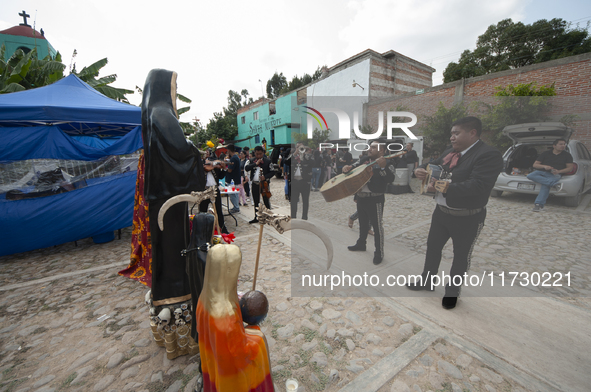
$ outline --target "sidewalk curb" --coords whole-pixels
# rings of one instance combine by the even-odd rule
[[[360,391],[369,392],[377,391],[403,369],[413,360],[429,347],[438,337],[438,336],[424,329],[387,355],[352,381],[338,391],[341,392],[356,392]]]

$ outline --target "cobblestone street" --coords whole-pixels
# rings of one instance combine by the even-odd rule
[[[573,316],[572,343],[556,352],[548,335],[539,335],[540,345],[549,345],[542,358],[527,357],[528,347],[495,346],[474,336],[501,336],[504,320],[480,327],[475,311],[486,303],[491,314],[505,314],[509,319],[523,315],[524,339],[535,339],[537,328],[552,323],[552,316],[532,321],[522,312],[504,307],[523,298],[462,298],[457,308],[444,314],[465,325],[469,319],[481,335],[470,335],[439,316],[441,288],[437,297],[393,298],[385,296],[350,296],[346,293],[311,297],[292,296],[292,269],[303,267],[312,272],[323,273],[322,263],[291,250],[289,236],[282,236],[269,226],[265,228],[256,288],[267,294],[271,311],[261,327],[269,342],[273,377],[277,391],[284,391],[286,378],[296,378],[305,391],[462,391],[586,391],[591,383],[587,359],[577,354],[591,342],[588,328],[577,328],[591,321],[591,246],[590,239],[591,195],[585,195],[580,208],[565,208],[559,199],[551,197],[543,213],[531,212],[534,196],[507,194],[490,200],[484,228],[475,247],[470,272],[571,273],[572,283],[543,292],[558,298],[535,298],[540,307],[571,309]],[[198,376],[198,357],[185,356],[168,361],[165,350],[157,346],[152,339],[144,297],[147,287],[116,274],[129,263],[131,228],[122,229],[122,237],[106,244],[95,245],[90,238],[54,247],[0,258],[0,391],[193,391]],[[423,259],[434,200],[418,194],[387,195],[384,213],[385,238],[413,260]],[[231,219],[226,220],[229,230],[234,231],[243,255],[238,291],[246,292],[252,288],[259,226],[246,223],[254,216],[252,206],[241,206],[237,227]],[[354,239],[359,226],[347,227],[347,216],[356,209],[351,198],[327,204],[319,192],[311,193],[310,221],[322,228],[326,221]],[[288,215],[290,206],[283,196],[283,181],[275,180],[271,183],[273,211]],[[546,372],[543,364],[536,366],[536,360],[550,361],[555,354],[560,367],[554,372]],[[387,255],[381,268],[394,268],[395,254]],[[452,261],[452,245],[446,245],[443,263]],[[416,263],[414,273],[420,273],[423,264]],[[334,257],[334,268],[345,262]],[[516,355],[509,358],[502,354],[505,350]]]

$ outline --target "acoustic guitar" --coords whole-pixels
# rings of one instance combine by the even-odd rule
[[[321,187],[320,191],[325,200],[328,202],[336,201],[352,195],[359,191],[371,178],[373,174],[373,169],[372,167],[376,161],[372,161],[370,162],[359,166],[346,173],[341,174],[328,181]],[[402,156],[408,152],[404,150],[388,156],[384,156],[385,159],[390,159]]]
[[[421,186],[420,190],[420,194],[431,193],[435,193],[435,182],[442,180],[451,181],[452,173],[447,171],[440,165],[428,164],[426,168],[427,174],[423,180]]]

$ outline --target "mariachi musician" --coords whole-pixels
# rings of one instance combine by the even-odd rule
[[[444,173],[435,184],[436,193],[435,198],[437,205],[433,213],[427,241],[427,247],[424,266],[420,281],[408,282],[407,287],[413,291],[424,290],[433,291],[432,281],[431,277],[438,273],[442,255],[442,250],[450,238],[452,238],[454,254],[452,265],[449,274],[453,279],[445,286],[445,295],[442,300],[442,307],[446,309],[455,308],[465,278],[470,266],[472,251],[483,226],[486,216],[486,207],[492,189],[499,174],[503,168],[502,154],[495,148],[487,145],[480,139],[482,132],[482,121],[475,117],[469,116],[458,120],[452,124],[450,141],[453,145],[431,164],[441,165]],[[428,175],[425,164],[415,170],[415,175],[422,180],[427,180]],[[446,180],[441,180],[445,174]]]
[[[373,172],[371,179],[356,193],[357,205],[357,209],[359,218],[360,230],[359,238],[356,244],[347,248],[351,251],[366,251],[366,241],[371,224],[374,229],[374,237],[375,249],[373,263],[376,265],[382,262],[384,255],[384,246],[383,211],[387,186],[394,181],[395,175],[395,168],[392,162],[385,159],[387,149],[385,140],[377,139],[371,143],[367,156],[362,156],[357,163],[343,167],[343,173],[347,173],[355,167],[373,162],[371,165]]]
[[[298,142],[289,158],[285,161],[290,168],[290,177],[291,192],[290,196],[291,204],[291,219],[297,219],[297,207],[301,193],[303,206],[302,217],[303,221],[308,219],[309,199],[311,189],[312,167],[312,158],[311,148],[304,146],[303,142]]]
[[[250,178],[252,186],[252,196],[254,201],[255,215],[254,219],[248,222],[250,224],[259,222],[256,216],[262,193],[263,197],[263,201],[267,209],[271,208],[269,200],[270,194],[268,191],[268,182],[273,176],[275,172],[271,169],[271,160],[265,155],[265,151],[262,146],[256,146],[254,149],[255,157],[249,164],[245,166],[245,171],[250,171]],[[267,192],[263,193],[261,192],[266,189]]]

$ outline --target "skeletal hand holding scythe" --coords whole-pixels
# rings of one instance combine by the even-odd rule
[[[332,263],[333,255],[333,247],[330,238],[315,225],[305,220],[293,219],[289,216],[277,214],[274,214],[261,203],[257,212],[257,218],[261,225],[255,265],[255,272],[253,280],[253,291],[255,290],[262,238],[262,234],[264,225],[267,224],[273,227],[281,234],[288,230],[300,229],[312,232],[320,238],[327,249],[327,270],[329,270]]]
[[[164,231],[164,224],[163,220],[167,210],[173,205],[178,203],[183,202],[193,203],[197,205],[206,200],[210,200],[214,211],[214,217],[216,217],[215,225],[218,233],[222,233],[217,223],[217,215],[215,209],[215,200],[217,192],[217,186],[213,186],[204,191],[198,192],[191,192],[191,194],[185,194],[176,196],[171,198],[164,203],[160,209],[158,216],[158,224],[161,231]],[[213,244],[213,236],[210,243]]]
[[[281,234],[288,230],[300,229],[312,232],[321,239],[327,249],[327,270],[329,270],[332,263],[333,255],[333,247],[330,238],[315,225],[307,221],[295,219],[291,219],[291,217],[286,215],[274,214],[261,203],[258,210],[257,215],[260,225],[259,237],[253,282],[253,292],[256,287],[256,282],[264,225],[267,224],[273,227]],[[161,230],[164,230],[163,218],[168,208],[177,203],[182,202],[188,202],[198,204],[207,199],[211,200],[213,205],[216,195],[215,187],[212,187],[207,190],[200,192],[192,192],[189,194],[175,196],[164,203],[159,212],[158,219],[158,223]]]

